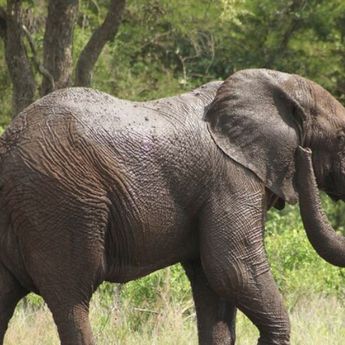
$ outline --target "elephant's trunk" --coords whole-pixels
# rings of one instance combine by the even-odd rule
[[[332,227],[322,209],[321,203],[313,168],[311,156],[311,150],[298,147],[296,154],[296,185],[299,195],[300,212],[307,235],[310,242],[318,254],[329,263],[341,267],[345,267],[345,238],[337,234]]]

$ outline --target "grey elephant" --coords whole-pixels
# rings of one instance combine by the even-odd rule
[[[8,322],[19,299],[32,290],[41,295],[52,312],[62,345],[94,345],[88,317],[89,299],[102,281],[123,283],[138,278],[158,269],[181,262],[190,280],[197,313],[199,343],[203,345],[227,345],[235,343],[235,323],[236,307],[244,312],[260,331],[259,345],[289,345],[290,326],[288,316],[268,265],[263,240],[265,216],[270,207],[282,208],[285,202],[294,203],[300,200],[302,216],[308,236],[318,253],[331,263],[341,266],[345,264],[345,244],[343,238],[334,233],[321,210],[317,187],[335,198],[343,199],[345,194],[345,110],[332,96],[318,85],[299,76],[261,69],[239,71],[223,82],[213,82],[180,96],[142,103],[121,100],[90,89],[72,88],[57,91],[37,101],[19,114],[0,139],[0,344],[2,344]]]

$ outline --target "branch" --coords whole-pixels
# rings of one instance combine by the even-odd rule
[[[116,35],[121,22],[126,0],[112,0],[106,17],[102,25],[95,30],[90,39],[84,48],[79,57],[76,68],[76,79],[75,84],[78,86],[91,86],[92,71],[106,43],[114,38]]]
[[[294,0],[288,8],[285,15],[286,17],[282,20],[290,20],[287,27],[281,36],[279,43],[267,59],[264,67],[271,68],[278,58],[280,58],[282,54],[284,54],[291,38],[300,27],[301,21],[300,17],[296,16],[295,12],[299,10],[302,11],[305,6],[306,2],[305,0]]]
[[[53,76],[50,73],[43,65],[39,60],[37,55],[37,51],[35,45],[35,44],[29,31],[25,25],[23,23],[22,28],[29,43],[33,56],[33,61],[35,66],[39,73],[40,73],[49,80],[50,84],[51,91],[55,90],[55,84]]]

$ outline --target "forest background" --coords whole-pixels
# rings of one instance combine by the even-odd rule
[[[212,80],[223,80],[236,71],[244,68],[263,67],[302,75],[319,83],[345,105],[345,1],[339,0],[79,0],[34,1],[0,0],[0,132],[21,109],[39,97],[57,88],[77,85],[90,86],[118,97],[134,100],[148,100],[185,92]],[[345,336],[345,315],[343,311],[345,296],[345,271],[325,263],[314,252],[306,238],[299,215],[298,207],[287,206],[283,211],[269,211],[265,240],[271,267],[291,316],[293,344],[342,344]],[[180,266],[176,265],[125,285],[103,284],[94,298],[91,311],[94,330],[98,344],[196,344],[195,315],[189,285]],[[30,294],[18,307],[6,338],[6,344],[58,344],[57,335],[47,308],[39,297]],[[325,209],[334,227],[345,235],[345,207],[323,196]],[[257,333],[243,315],[239,315],[238,330],[239,344],[253,344]]]

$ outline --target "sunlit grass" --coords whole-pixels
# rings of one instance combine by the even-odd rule
[[[105,306],[96,293],[91,306],[91,320],[97,345],[108,345],[112,344],[119,345],[176,345],[197,345],[197,338],[195,316],[191,301],[185,305],[164,305],[154,310],[137,308],[124,304],[120,307],[115,304]],[[326,344],[343,345],[345,337],[345,316],[343,303],[335,297],[312,296],[308,299],[300,299],[290,312],[290,316],[292,327],[291,345],[322,345]],[[34,311],[19,305],[12,320],[5,339],[5,345],[21,344],[26,345],[59,345],[56,329],[49,310],[44,306]],[[239,312],[237,326],[237,344],[244,345],[253,345],[257,342],[258,333],[256,328]],[[140,323],[140,319],[146,321]]]

